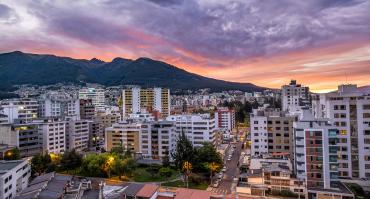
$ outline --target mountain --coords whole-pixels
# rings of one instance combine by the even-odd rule
[[[79,59],[75,59],[67,57],[60,57],[53,55],[44,55],[25,53],[18,51],[0,54],[0,81],[3,87],[21,84],[48,85],[58,83],[97,83],[108,86],[119,85],[139,85],[145,87],[151,87],[155,86],[162,87],[167,87],[173,89],[190,89],[209,88],[216,91],[227,90],[260,91],[265,89],[249,83],[241,83],[224,81],[206,77],[185,71],[167,63],[146,58],[139,58],[135,60],[120,58],[116,58],[109,62],[105,62],[96,58],[89,60]]]

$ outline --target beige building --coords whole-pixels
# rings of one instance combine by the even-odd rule
[[[143,109],[147,112],[152,113],[159,117],[164,118],[170,115],[170,90],[162,88],[151,88],[143,89],[135,87],[136,88],[126,89],[122,91],[122,104],[123,116],[126,117],[132,113],[140,113]]]

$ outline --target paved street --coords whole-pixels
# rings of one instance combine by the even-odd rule
[[[233,179],[237,173],[237,163],[238,163],[241,152],[241,150],[242,142],[238,142],[237,145],[237,146],[232,157],[231,161],[227,161],[227,157],[231,148],[232,148],[232,145],[231,144],[227,151],[227,155],[225,156],[225,160],[227,169],[225,173],[224,174],[223,178],[220,182],[218,187],[216,188],[211,187],[209,190],[210,190],[214,193],[220,194],[221,195],[225,194],[225,195],[233,193],[231,191],[232,189]]]

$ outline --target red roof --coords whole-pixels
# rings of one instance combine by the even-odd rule
[[[211,195],[211,192],[201,190],[189,189],[188,189],[181,188],[177,190],[176,194],[175,199],[210,199]]]
[[[145,184],[139,191],[136,195],[138,197],[144,197],[149,198],[154,195],[154,193],[158,190],[159,186],[158,185],[150,184]]]

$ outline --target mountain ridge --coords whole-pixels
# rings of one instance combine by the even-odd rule
[[[26,53],[18,51],[0,54],[0,82],[7,86],[11,86],[19,84],[24,84],[47,85],[58,83],[98,83],[106,86],[125,85],[137,85],[145,87],[154,87],[152,86],[167,87],[173,89],[192,89],[209,88],[216,91],[227,90],[258,91],[266,89],[250,83],[243,83],[226,81],[202,76],[185,70],[164,62],[145,57],[141,57],[134,60],[117,57],[110,62],[103,61],[97,58],[88,59],[76,59],[68,57],[64,57],[48,54],[38,54]]]

